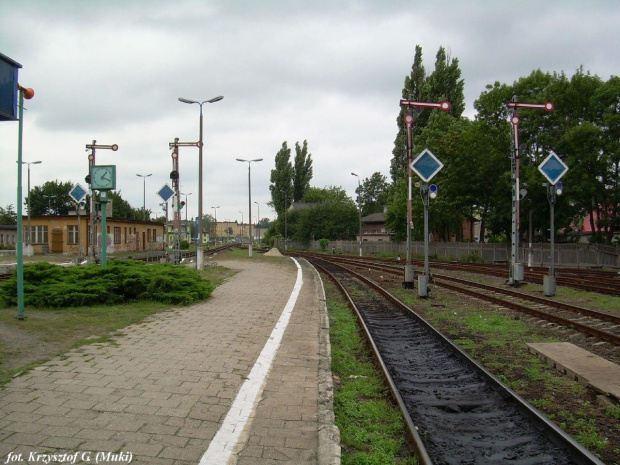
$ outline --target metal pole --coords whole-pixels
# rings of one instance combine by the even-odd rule
[[[258,243],[260,247],[261,238],[260,225],[260,206],[259,202],[254,201],[255,204],[256,202],[258,211],[257,212],[257,219],[256,228],[258,232]]]
[[[556,198],[556,189],[554,185],[549,187],[550,197],[550,234],[550,245],[551,249],[550,254],[550,265],[549,276],[555,276],[554,243],[555,230],[554,223],[554,209]]]
[[[104,267],[107,265],[107,230],[106,215],[107,211],[108,191],[101,191],[100,194],[101,208],[102,228],[101,239],[102,237],[101,261],[101,266]]]
[[[406,260],[405,271],[405,279],[403,285],[403,287],[410,289],[414,288],[414,281],[415,275],[412,263],[412,211],[412,170],[411,166],[412,160],[413,143],[412,138],[412,127],[413,121],[409,124],[407,124],[407,150],[408,190],[407,213],[407,224],[406,228],[407,232]]]
[[[22,207],[22,151],[23,129],[23,111],[24,93],[21,87],[19,89],[19,113],[18,136],[18,158],[17,162],[18,166],[17,207],[17,240],[16,244],[17,262],[17,292],[18,308],[17,319],[21,320],[25,319],[24,301],[23,272],[23,230]]]
[[[90,234],[88,235],[90,239],[90,244],[93,261],[94,262],[96,257],[95,246],[96,236],[95,213],[95,192],[92,188],[92,178],[89,184],[90,200]],[[93,140],[92,144],[91,153],[88,157],[89,163],[89,175],[90,177],[91,167],[95,165],[95,159],[96,151],[95,147],[96,143],[96,140]]]
[[[249,214],[248,232],[249,240],[249,257],[252,257],[252,220],[251,197],[251,162],[248,162],[248,192],[249,198],[248,202]]]
[[[424,184],[422,187],[422,196],[424,208],[424,241],[425,245],[424,258],[424,272],[427,279],[427,284],[430,280],[429,261],[429,228],[428,221],[429,199],[429,195],[428,184]]]
[[[202,245],[203,245],[202,233],[203,225],[203,107],[202,109],[203,103],[199,103],[200,109],[199,147],[199,189],[198,196],[199,194],[198,203],[198,231],[196,248],[197,270],[203,270],[204,258]]]
[[[288,240],[287,235],[287,198],[286,191],[284,192],[285,200],[285,212],[284,210],[285,218],[285,251],[287,251]]]
[[[362,250],[362,232],[361,209],[361,187],[360,178],[357,174],[352,172],[351,175],[356,176],[358,180],[358,196],[357,198],[358,202],[358,207],[359,229],[359,254],[360,258],[363,255]]]
[[[30,179],[30,163],[28,163],[28,200],[27,204],[28,212],[28,225],[27,241],[27,245],[31,245],[31,226],[30,197],[30,192],[31,188]]]

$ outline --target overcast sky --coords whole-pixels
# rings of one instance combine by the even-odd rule
[[[410,73],[416,44],[422,45],[426,73],[433,72],[435,55],[441,45],[459,61],[465,83],[466,116],[474,118],[473,102],[489,83],[496,81],[509,84],[536,69],[572,73],[580,66],[606,80],[619,72],[620,4],[617,0],[474,1],[320,0],[160,0],[0,0],[0,52],[23,65],[18,76],[22,86],[35,88],[36,96],[25,104],[23,161],[43,161],[30,169],[33,187],[50,180],[83,184],[88,170],[86,143],[118,144],[119,151],[98,150],[96,163],[117,165],[117,189],[133,207],[142,207],[144,181],[135,174],[153,174],[146,179],[146,206],[158,215],[162,211],[157,190],[170,181],[171,161],[169,141],[198,141],[199,107],[178,102],[178,96],[201,101],[223,94],[224,100],[204,106],[204,214],[216,212],[218,220],[248,220],[247,164],[234,159],[265,159],[252,165],[252,201],[259,201],[261,218],[276,216],[266,204],[270,199],[269,180],[275,155],[285,139],[293,150],[296,141],[308,140],[314,168],[313,187],[342,186],[352,197],[357,183],[352,171],[365,178],[378,171],[388,176],[404,77]],[[0,122],[0,206],[16,205],[18,122]],[[181,190],[188,194],[189,218],[197,215],[198,179],[198,149],[189,147],[180,149]],[[24,168],[23,181],[25,197],[28,171]]]

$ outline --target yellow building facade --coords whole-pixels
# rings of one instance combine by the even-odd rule
[[[51,253],[59,253],[79,255],[86,255],[90,247],[90,228],[88,216],[75,216],[43,216],[30,218],[30,237],[28,226],[28,218],[23,216],[23,226],[24,244],[33,244],[34,254]],[[107,253],[138,251],[164,250],[165,234],[165,224],[161,223],[122,219],[106,218]],[[101,224],[99,221],[95,226],[95,249],[100,250],[102,237]]]

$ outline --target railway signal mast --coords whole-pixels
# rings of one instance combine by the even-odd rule
[[[174,233],[175,241],[173,262],[175,265],[180,264],[181,259],[180,254],[180,228],[181,206],[180,180],[179,171],[179,147],[200,147],[200,141],[196,142],[179,142],[179,138],[175,138],[174,141],[169,143],[169,149],[172,149],[172,170],[170,174],[174,193],[173,203],[174,227]],[[196,248],[198,251],[199,246],[197,242]],[[198,260],[196,264],[198,268]]]
[[[517,101],[517,96],[515,95],[512,101],[504,103],[509,109],[510,121],[512,125],[511,158],[512,200],[512,223],[511,246],[511,257],[508,283],[512,286],[519,286],[520,282],[524,280],[524,269],[523,264],[519,262],[519,217],[520,195],[519,153],[518,128],[520,121],[518,111],[520,108],[533,109],[541,109],[549,112],[554,110],[554,106],[552,102],[540,103],[525,103]]]
[[[413,101],[414,100],[400,99],[400,106],[411,109],[408,113],[404,115],[404,118],[407,129],[407,154],[408,176],[408,192],[407,215],[407,241],[406,256],[405,273],[403,287],[409,289],[414,289],[414,271],[411,259],[411,231],[413,226],[412,221],[412,154],[413,148],[412,129],[415,119],[420,113],[423,108],[438,109],[444,111],[449,111],[451,107],[451,103],[447,101],[437,102]]]

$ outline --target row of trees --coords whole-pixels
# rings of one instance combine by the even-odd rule
[[[438,185],[440,195],[431,204],[431,231],[444,240],[463,238],[463,226],[467,220],[480,220],[482,238],[494,241],[509,242],[511,227],[512,185],[510,166],[511,125],[506,103],[516,95],[521,102],[554,102],[554,112],[520,109],[520,178],[528,193],[521,202],[521,235],[525,237],[531,228],[539,241],[549,237],[549,209],[543,177],[536,168],[552,150],[570,167],[563,179],[564,195],[557,200],[555,221],[558,230],[565,233],[565,239],[577,239],[577,229],[588,216],[593,232],[592,241],[611,243],[620,228],[620,79],[613,75],[606,81],[579,68],[573,76],[536,70],[510,85],[497,82],[487,86],[474,105],[478,115],[472,120],[464,117],[464,84],[458,62],[441,46],[437,52],[433,72],[427,75],[422,62],[422,47],[416,46],[411,73],[405,77],[402,98],[421,101],[451,101],[451,111],[447,113],[428,109],[414,113],[415,121],[413,128],[414,156],[427,147],[444,163],[444,170],[432,181]],[[303,145],[295,144],[295,163],[290,163],[291,151],[284,142],[275,159],[275,167],[271,175],[271,205],[279,216],[271,233],[284,236],[284,210],[293,202],[319,203],[317,207],[305,210],[292,210],[287,215],[288,237],[300,241],[323,238],[332,239],[352,239],[357,231],[357,212],[355,204],[340,187],[311,188],[312,162],[305,140]],[[397,118],[398,129],[390,162],[390,182],[378,172],[365,179],[357,193],[363,215],[379,212],[387,206],[386,227],[395,233],[395,241],[406,238],[407,181],[407,160],[404,115],[411,110],[401,109]],[[423,206],[418,194],[414,191],[413,210],[414,225],[423,225]],[[414,227],[413,238],[422,240],[422,227]]]

